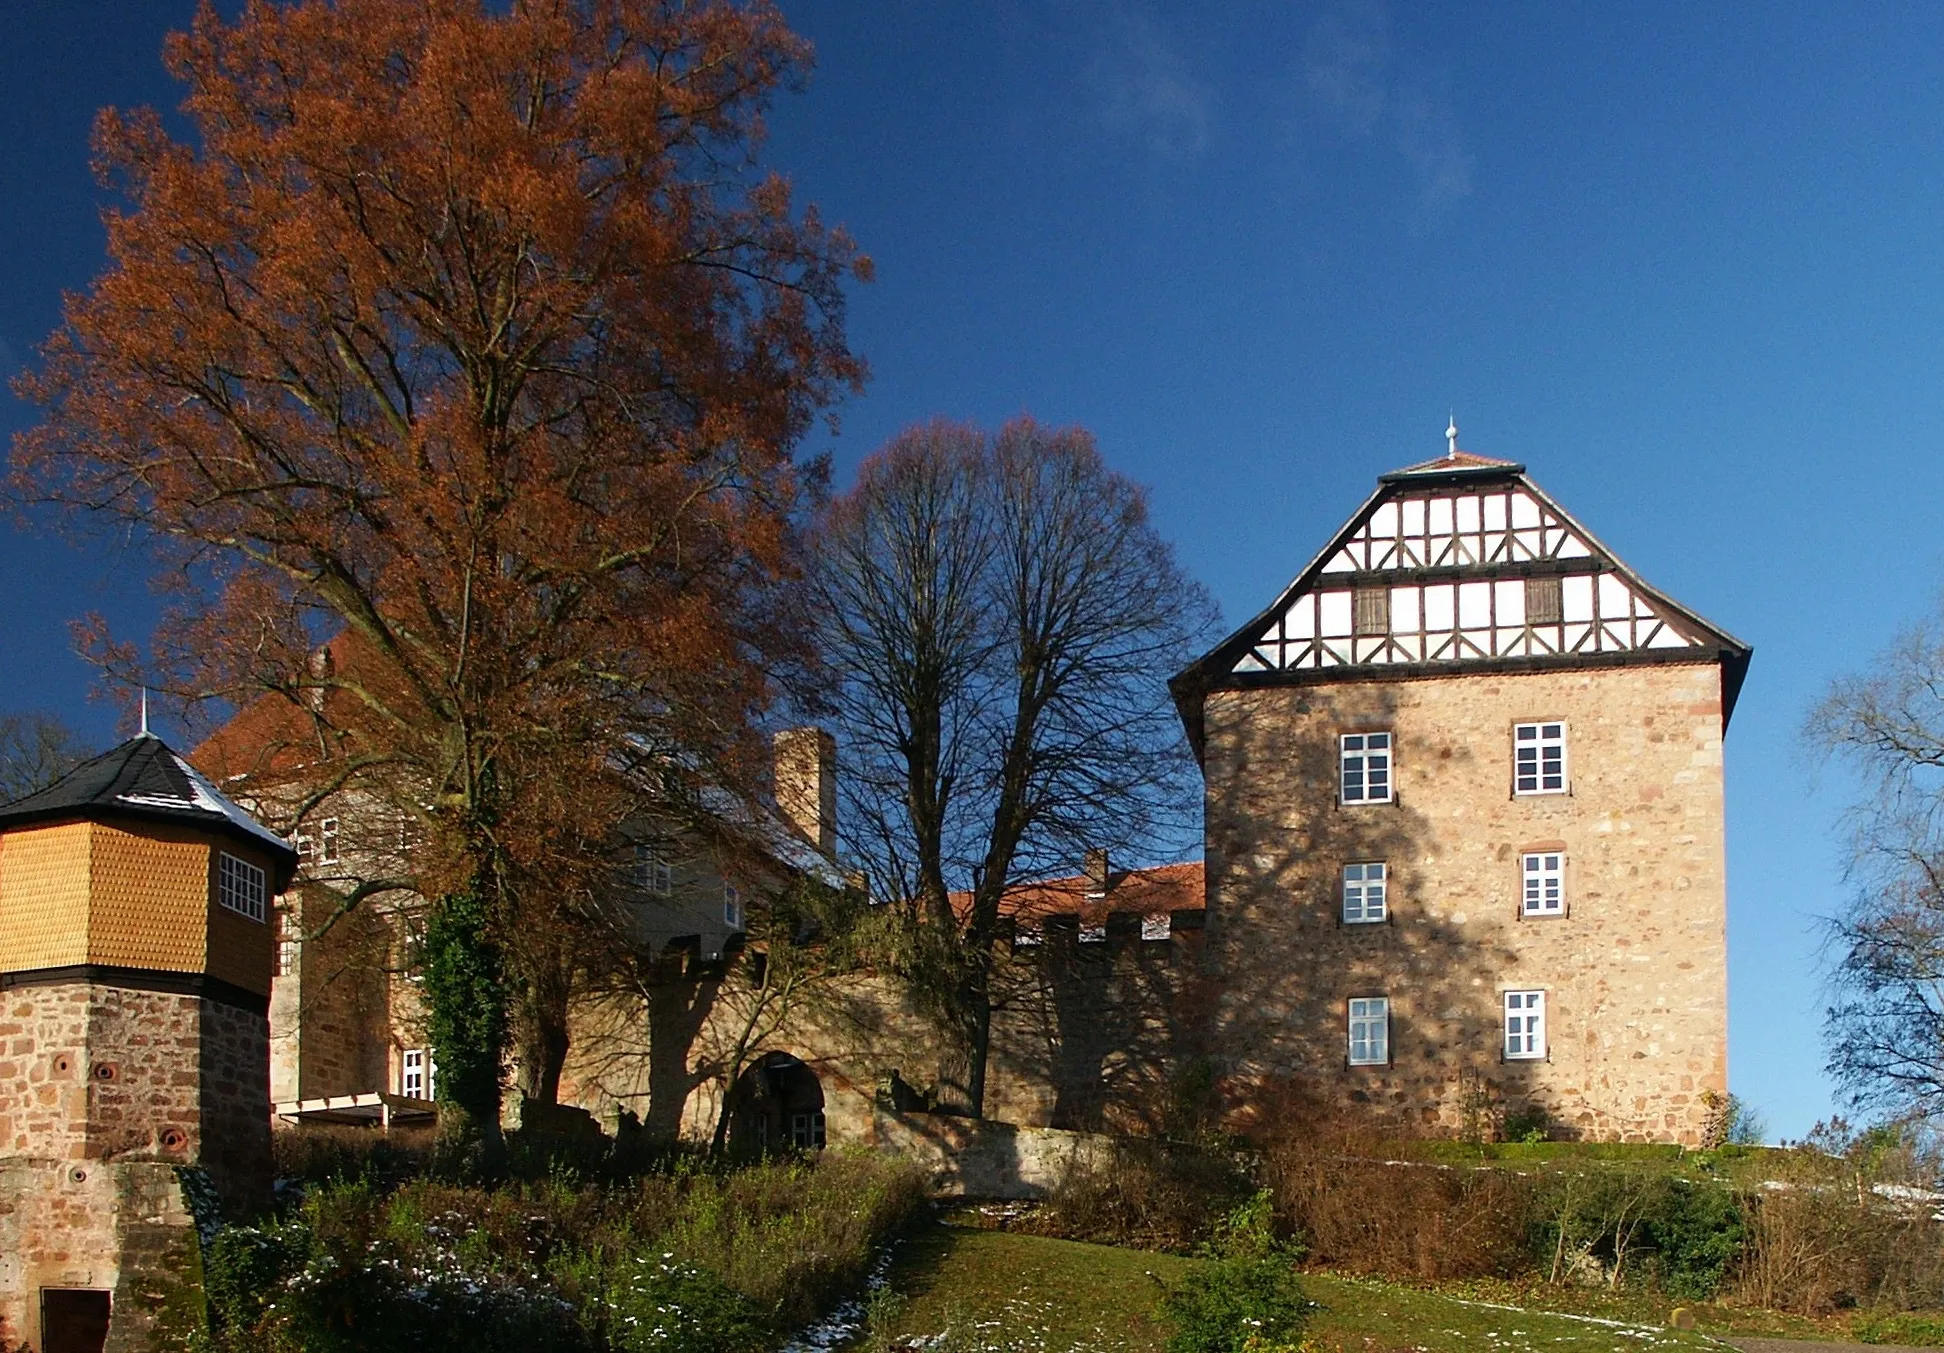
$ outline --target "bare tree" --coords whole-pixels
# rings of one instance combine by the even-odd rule
[[[1855,1107],[1934,1116],[1944,1110],[1944,624],[1934,622],[1910,628],[1864,674],[1838,680],[1808,720],[1808,738],[1822,753],[1839,758],[1860,774],[1861,794],[1851,810],[1850,878],[1856,887],[1845,911],[1829,920],[1836,999],[1827,1013],[1828,1068]]]
[[[820,637],[843,729],[848,844],[872,875],[873,892],[903,908],[902,944],[894,961],[915,1001],[945,1035],[954,1063],[941,1069],[941,1089],[982,1116],[1005,890],[1018,883],[1069,871],[1087,847],[1150,852],[1180,843],[1199,805],[1191,763],[1164,684],[1214,622],[1213,606],[1150,522],[1143,489],[1107,468],[1085,430],[1048,428],[1022,417],[991,437],[970,426],[940,422],[905,431],[863,464],[856,487],[830,506],[818,544]]]
[[[9,802],[46,788],[94,752],[91,746],[57,717],[41,713],[0,714],[0,803]]]

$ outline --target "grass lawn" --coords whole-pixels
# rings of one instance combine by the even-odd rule
[[[891,1284],[904,1300],[875,1323],[876,1347],[920,1347],[942,1353],[1160,1353],[1168,1331],[1153,1311],[1161,1283],[1179,1280],[1190,1262],[1172,1256],[994,1231],[939,1227],[924,1231],[902,1251]],[[1307,1275],[1303,1289],[1317,1306],[1309,1332],[1322,1348],[1356,1353],[1421,1349],[1426,1353],[1606,1353],[1618,1349],[1696,1349],[1720,1346],[1695,1335],[1644,1327],[1603,1325],[1560,1315],[1471,1304],[1440,1293],[1389,1284]]]

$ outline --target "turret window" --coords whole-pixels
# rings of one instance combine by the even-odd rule
[[[267,915],[265,871],[255,865],[226,853],[219,853],[217,901],[222,907],[259,923],[265,923]]]
[[[1567,787],[1566,738],[1564,722],[1518,723],[1514,728],[1515,773],[1514,788],[1518,795],[1534,795],[1564,793]]]
[[[724,925],[731,929],[740,930],[744,927],[744,913],[741,892],[736,886],[724,883]]]
[[[1344,804],[1387,803],[1392,799],[1391,757],[1392,739],[1389,731],[1342,735],[1340,742],[1340,799]]]

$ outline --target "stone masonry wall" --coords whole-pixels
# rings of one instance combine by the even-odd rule
[[[204,1166],[226,1196],[244,1204],[268,1186],[269,1157],[267,1023],[260,1014],[193,996],[80,983],[22,987],[6,993],[0,1033],[7,1054],[0,1062],[0,1155],[76,1161],[142,1159]]]
[[[292,909],[278,918],[291,935],[311,935],[296,948],[294,969],[273,979],[269,1012],[272,1062],[272,1099],[277,1102],[365,1093],[393,1088],[388,1072],[390,1040],[387,995],[389,929],[384,919],[366,910],[335,918],[338,896],[321,889],[302,888],[286,895],[281,904]]]
[[[231,1212],[268,1205],[272,1171],[270,1126],[268,1022],[262,1014],[205,999],[201,1003],[201,1058],[199,1091],[202,1132],[198,1147],[198,1161],[208,1172]]]
[[[11,989],[0,1004],[0,1296],[0,1341],[37,1339],[37,1294],[42,1286],[93,1287],[114,1294],[110,1348],[140,1348],[147,1328],[143,1293],[164,1257],[188,1243],[189,1221],[176,1180],[177,1166],[203,1164],[231,1206],[259,1201],[269,1179],[267,1022],[260,1015],[193,996],[79,983]]]
[[[1209,1038],[1234,1100],[1269,1104],[1279,1083],[1341,1106],[1380,1111],[1432,1131],[1456,1131],[1482,1111],[1540,1107],[1570,1134],[1597,1139],[1697,1142],[1708,1117],[1703,1092],[1726,1090],[1726,985],[1721,713],[1718,670],[1712,665],[1668,665],[1219,692],[1208,697],[1205,767],[1210,973],[1221,989]],[[1337,806],[1337,735],[1384,728],[1395,734],[1395,803]],[[1516,797],[1512,792],[1512,724],[1543,719],[1567,722],[1570,795]],[[1502,1060],[1501,992],[1525,987],[1547,991],[1548,1058],[1533,1062]],[[1527,849],[1564,849],[1569,915],[1544,920],[1519,916],[1519,855]],[[1388,924],[1344,926],[1338,919],[1342,864],[1386,860],[1391,874]],[[1346,1001],[1376,994],[1391,999],[1391,1065],[1347,1066]]]
[[[1112,922],[1106,942],[1078,942],[1072,926],[1054,927],[1043,945],[1021,950],[1003,968],[988,1071],[986,1113],[999,1121],[1033,1127],[1139,1130],[1161,1127],[1175,1075],[1197,1044],[1201,975],[1198,931],[1176,932],[1169,941],[1141,941],[1138,917]],[[650,987],[653,1015],[636,999],[578,1003],[562,1097],[606,1120],[626,1109],[655,1130],[705,1138],[713,1129],[724,1089],[723,1074],[737,1040],[753,1024],[746,994],[720,979],[669,977]],[[771,1050],[795,1054],[817,1075],[823,1093],[829,1143],[870,1141],[880,1098],[894,1073],[916,1091],[940,1091],[942,1050],[938,1037],[888,979],[864,976],[828,983],[798,995],[785,1020],[758,1016],[753,1023],[761,1032],[744,1064]]]

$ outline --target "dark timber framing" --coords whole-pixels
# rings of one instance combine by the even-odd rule
[[[1503,462],[1486,465],[1428,466],[1382,475],[1377,489],[1273,602],[1170,680],[1170,690],[1198,758],[1203,749],[1203,704],[1210,691],[1402,680],[1472,673],[1549,671],[1645,665],[1720,663],[1723,728],[1727,725],[1746,674],[1753,648],[1651,585],[1526,475],[1523,464]],[[1664,621],[1696,642],[1694,647],[1508,657],[1478,657],[1447,661],[1366,663],[1236,672],[1234,666],[1253,650],[1297,596],[1322,584],[1347,588],[1530,577],[1613,574],[1657,606]],[[1382,503],[1427,496],[1414,491],[1435,488],[1484,488],[1493,486],[1521,489],[1561,520],[1592,552],[1589,556],[1367,570],[1325,571],[1325,565],[1365,526]]]

